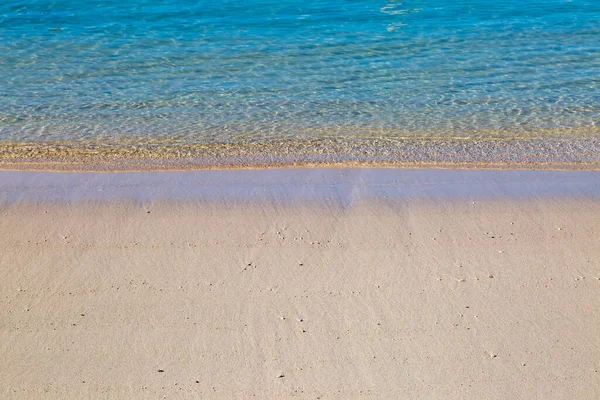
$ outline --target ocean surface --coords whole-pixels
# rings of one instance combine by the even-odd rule
[[[407,0],[403,1],[343,0],[150,1],[146,0],[12,0],[0,2],[0,160],[107,158],[113,160],[132,158],[198,160],[198,164],[347,162],[366,163],[514,163],[592,165],[600,164],[600,0]]]

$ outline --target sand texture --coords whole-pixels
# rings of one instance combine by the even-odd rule
[[[350,204],[323,198],[299,201],[215,201],[184,199],[80,201],[39,200],[6,202],[0,206],[0,398],[9,399],[297,398],[320,399],[600,399],[600,198],[571,196],[472,198],[354,196]]]

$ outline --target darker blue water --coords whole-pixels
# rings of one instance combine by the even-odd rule
[[[486,0],[326,1],[237,1],[57,0],[14,0],[0,3],[0,141],[76,140],[165,139],[196,143],[258,141],[284,137],[369,135],[387,137],[414,135],[527,135],[557,128],[586,128],[600,125],[600,1],[581,0],[563,1]]]

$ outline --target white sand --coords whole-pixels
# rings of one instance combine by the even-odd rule
[[[324,198],[288,202],[248,201],[237,202],[154,200],[75,201],[23,200],[0,206],[0,398],[108,398],[272,398],[541,399],[600,399],[600,198],[567,196],[515,198],[504,196],[485,199],[428,197],[412,198],[354,197],[351,205]]]

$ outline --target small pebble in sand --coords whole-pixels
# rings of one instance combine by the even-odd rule
[[[276,378],[282,378],[286,376],[284,374],[280,374],[276,376],[278,377]]]
[[[493,275],[489,275],[489,276],[487,277],[491,279],[495,277]]]
[[[497,357],[497,354],[493,353],[490,353],[490,356],[492,359]]]
[[[165,371],[163,369],[159,369],[158,372],[162,373]]]

